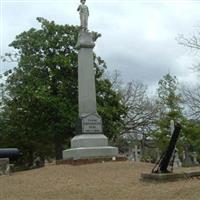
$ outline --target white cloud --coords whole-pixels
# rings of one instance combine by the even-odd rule
[[[102,33],[102,37],[97,42],[95,50],[107,63],[110,70],[117,69],[121,71],[125,81],[129,81],[133,79],[142,81],[150,85],[156,83],[164,75],[169,72],[174,73],[182,81],[186,80],[193,81],[194,76],[190,74],[190,68],[193,63],[193,55],[188,52],[184,47],[178,45],[175,39],[177,35],[181,33],[188,34],[193,32],[194,26],[199,23],[200,15],[200,2],[196,1],[158,1],[108,0],[88,0],[87,3],[90,9],[89,28]],[[79,3],[79,0],[53,1],[27,1],[14,3],[3,1],[3,44],[1,44],[4,52],[8,51],[7,45],[14,39],[16,35],[30,28],[39,26],[35,19],[39,16],[54,21],[59,24],[79,24],[79,17],[76,9]]]

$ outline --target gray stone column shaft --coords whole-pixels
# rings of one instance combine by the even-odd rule
[[[108,146],[108,138],[103,134],[102,121],[101,117],[97,114],[96,95],[95,81],[94,60],[93,49],[95,46],[95,40],[101,35],[94,32],[89,32],[87,29],[87,18],[82,18],[81,21],[81,29],[78,35],[78,39],[77,41],[76,48],[78,51],[78,94],[79,112],[79,116],[77,122],[77,128],[76,132],[77,134],[71,141],[71,148],[63,151],[63,160],[74,160],[96,158],[114,157],[118,155],[118,148],[110,146]],[[82,17],[83,17],[82,12],[89,16],[88,8],[84,4],[84,0],[78,8]]]
[[[95,81],[95,77],[93,63],[93,48],[80,48],[78,54],[78,83],[79,103],[79,115],[80,117],[84,115],[85,114],[92,113],[96,113],[96,96]]]

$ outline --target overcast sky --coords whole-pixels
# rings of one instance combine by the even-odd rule
[[[90,11],[89,24],[89,29],[101,33],[102,37],[98,39],[94,51],[106,61],[109,71],[120,70],[123,80],[126,82],[133,80],[141,81],[150,86],[155,85],[165,74],[169,72],[177,76],[179,82],[192,83],[197,83],[197,77],[191,70],[192,65],[198,62],[198,56],[190,50],[179,45],[175,39],[179,34],[183,34],[189,36],[195,32],[200,24],[200,1],[185,1],[181,0],[177,1],[173,0],[152,1],[120,0],[86,0]],[[49,20],[53,20],[58,24],[68,24],[79,25],[79,15],[76,10],[79,4],[79,0],[30,0],[1,0],[1,5],[0,15],[1,19],[1,55],[12,50],[7,45],[14,40],[16,35],[33,27],[40,28],[35,17],[43,17]],[[1,73],[6,70],[5,64],[1,63]]]

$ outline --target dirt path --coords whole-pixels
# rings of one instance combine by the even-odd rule
[[[139,181],[140,173],[143,172],[150,172],[152,165],[144,163],[122,162],[106,162],[108,163],[92,164],[79,166],[59,165],[54,165],[34,170],[16,173],[10,176],[0,176],[0,200],[172,200],[200,200],[200,180],[196,179],[177,181],[179,182],[164,183],[156,184],[150,183],[146,183]]]

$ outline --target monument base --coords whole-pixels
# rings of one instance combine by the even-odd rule
[[[159,174],[153,173],[142,173],[141,176],[141,180],[144,181],[154,181],[152,182],[156,181],[159,182],[159,181],[163,182],[172,181],[176,181],[181,179],[198,178],[200,177],[200,171],[195,171],[191,172],[187,172],[173,173],[163,173],[161,174],[157,173]]]
[[[108,146],[108,140],[106,136],[102,134],[82,134],[84,135],[79,135],[74,137],[71,141],[71,149],[64,150],[63,153],[63,160],[71,160],[86,159],[91,158],[110,157],[116,157],[118,154],[118,148],[116,147]]]
[[[126,161],[128,160],[126,156],[122,155],[118,155],[117,157],[105,157],[91,158],[87,158],[75,160],[71,159],[65,160],[57,160],[56,163],[58,165],[63,164],[72,165],[77,166],[75,165],[80,165],[91,164],[96,163],[113,162]]]
[[[63,151],[63,158],[64,160],[68,159],[79,160],[77,159],[89,158],[106,157],[114,157],[118,155],[118,148],[109,146],[105,147],[85,147],[77,148],[66,150]]]

